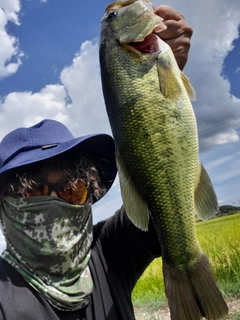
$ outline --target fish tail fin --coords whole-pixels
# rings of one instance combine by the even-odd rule
[[[163,268],[165,287],[166,294],[168,299],[170,312],[172,320],[198,320],[203,318],[214,320],[221,319],[228,314],[228,308],[219,289],[216,284],[208,262],[208,258],[203,255],[201,259],[188,271],[183,275],[168,265],[163,260]]]

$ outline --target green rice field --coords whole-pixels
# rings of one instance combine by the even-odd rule
[[[208,221],[201,222],[197,222],[197,235],[201,246],[207,255],[217,283],[223,294],[226,298],[235,297],[240,297],[240,213],[237,213],[212,219]],[[157,300],[158,307],[167,301],[165,296],[162,272],[161,258],[154,261],[147,269],[139,280],[133,292],[133,301],[134,305],[153,305]]]

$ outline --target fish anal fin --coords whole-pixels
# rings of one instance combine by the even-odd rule
[[[200,162],[199,164],[200,168],[199,169],[199,175],[195,191],[195,209],[197,214],[201,219],[206,220],[210,218],[215,214],[218,212],[218,203],[215,191],[214,190],[212,183],[208,174],[204,167]]]
[[[148,207],[146,202],[138,192],[133,182],[126,169],[125,165],[120,156],[121,155],[117,155],[116,158],[120,183],[122,197],[124,206],[127,214],[129,218],[135,226],[144,231],[148,231],[149,216],[149,212]]]

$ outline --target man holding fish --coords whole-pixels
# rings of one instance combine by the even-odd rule
[[[148,182],[139,189],[141,194],[135,195],[148,210],[135,220],[134,206],[139,209],[139,204],[134,201],[129,205],[124,188],[127,161],[123,160],[122,155],[118,148],[118,137],[115,142],[109,135],[97,134],[74,138],[68,129],[59,122],[51,120],[45,120],[32,127],[16,129],[4,137],[0,145],[0,180],[1,184],[0,221],[7,247],[0,260],[0,319],[9,320],[57,320],[61,319],[76,320],[135,320],[131,297],[131,293],[137,281],[143,272],[152,261],[164,253],[164,258],[168,257],[166,253],[175,248],[166,248],[167,229],[163,229],[167,219],[159,219],[164,224],[160,227],[162,234],[158,232],[158,220],[147,214],[156,208],[141,192],[148,188]],[[171,47],[179,68],[182,70],[187,60],[192,31],[180,13],[168,6],[159,6],[153,14],[152,5],[146,0],[120,0],[108,6],[102,23],[111,25],[112,31],[116,26],[115,35],[121,29],[121,25],[112,25],[133,4],[131,15],[138,18],[138,8],[140,8],[142,20],[154,21],[150,29],[147,22],[144,29],[149,29],[146,51],[155,50],[157,45],[152,34],[159,36]],[[188,269],[182,280],[181,268],[188,260],[188,256],[177,266],[179,273],[174,269],[179,252],[171,253],[166,261],[175,263],[167,264],[166,268],[173,268],[167,276],[185,282],[180,303],[171,291],[171,286],[181,293],[180,288],[166,280],[166,288],[172,320],[197,320],[204,316],[208,319],[219,319],[227,313],[227,307],[211,275],[194,283],[195,279]],[[115,147],[124,203],[124,205],[112,217],[93,226],[91,205],[104,196],[111,186],[116,176]],[[195,239],[196,259],[192,263],[194,275],[202,268],[195,270],[194,262],[202,267],[208,276],[208,260],[201,252]],[[211,212],[216,206],[215,194],[208,177],[203,167],[198,167],[198,179],[202,171],[207,182],[210,204],[206,206]],[[130,52],[132,47],[137,56],[145,37],[132,46],[133,38],[126,42],[125,52]],[[212,303],[201,296],[201,284],[204,283],[212,296]],[[103,87],[107,106],[108,99],[104,84],[104,70],[106,61],[101,60]],[[110,40],[102,30],[101,44]],[[189,94],[193,94],[193,90],[184,77]],[[130,174],[127,178],[132,188],[135,182]],[[164,84],[159,87],[166,95],[168,90]],[[121,82],[119,95],[126,90]],[[118,102],[118,92],[110,100]],[[167,152],[162,154],[168,167]],[[190,285],[186,284],[188,275],[192,276]],[[164,61],[163,68],[167,69],[169,61]],[[191,224],[189,234],[194,234],[193,228]],[[192,287],[197,290],[192,297]],[[133,149],[130,158],[136,156]],[[182,117],[181,109],[176,115]],[[173,203],[178,199],[172,195]],[[198,207],[201,214],[202,207],[200,203]],[[170,240],[169,245],[178,242]],[[111,110],[107,111],[111,120]],[[110,81],[114,80],[109,72]],[[177,93],[178,86],[172,91]],[[195,189],[201,184],[196,182]],[[189,249],[189,258],[193,254]]]

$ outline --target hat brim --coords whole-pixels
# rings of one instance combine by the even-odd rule
[[[89,135],[78,138],[75,138],[64,142],[58,143],[51,145],[39,147],[23,150],[7,162],[0,170],[0,177],[4,176],[21,167],[39,162],[64,153],[75,148],[77,153],[85,154],[91,157],[93,161],[101,170],[99,171],[100,177],[107,190],[109,190],[113,183],[115,179],[117,171],[115,159],[115,148],[114,141],[112,137],[106,134],[92,134],[94,135]],[[95,198],[93,202],[98,201]]]

